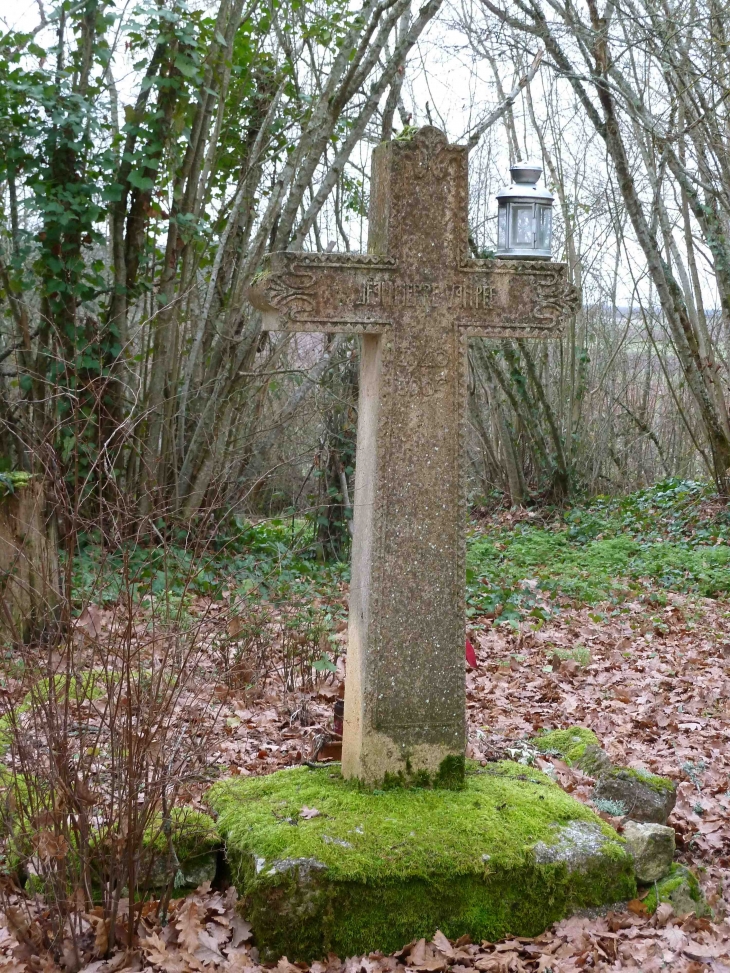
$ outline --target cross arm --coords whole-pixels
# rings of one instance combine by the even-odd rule
[[[253,280],[247,295],[251,303],[262,312],[264,331],[371,333],[380,333],[391,323],[382,308],[368,305],[367,299],[363,300],[364,288],[369,277],[375,274],[386,279],[395,275],[396,259],[372,254],[313,253],[285,251],[268,254],[262,271]]]
[[[472,337],[545,338],[560,336],[569,317],[579,310],[581,303],[579,290],[568,281],[567,264],[547,261],[503,259],[490,260],[464,260],[460,268],[465,296],[457,315],[459,329]]]

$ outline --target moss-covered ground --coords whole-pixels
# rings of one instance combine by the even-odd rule
[[[543,774],[506,761],[483,768],[469,764],[463,791],[405,788],[373,792],[344,781],[336,770],[296,768],[261,778],[236,779],[216,785],[209,794],[235,882],[244,897],[246,911],[264,955],[309,960],[332,951],[343,957],[379,949],[388,953],[411,939],[431,936],[438,927],[450,938],[468,934],[476,941],[510,935],[535,935],[572,910],[631,898],[635,889],[632,867],[615,832]],[[595,847],[585,856],[577,852],[575,861],[536,861],[535,845],[554,846],[562,828],[577,822],[586,827]]]
[[[583,727],[572,727],[564,729],[549,731],[539,735],[532,741],[536,748],[545,753],[559,755],[570,764],[580,759],[588,746],[598,746],[599,742],[595,733],[590,729]]]

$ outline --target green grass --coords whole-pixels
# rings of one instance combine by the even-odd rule
[[[702,506],[710,497],[707,486],[689,481],[671,480],[619,500],[599,498],[590,503],[555,512],[549,524],[522,522],[508,529],[496,524],[475,530],[468,543],[468,576],[467,601],[469,614],[496,613],[510,622],[527,615],[546,616],[545,599],[553,601],[553,610],[566,601],[580,606],[619,601],[653,592],[661,603],[665,591],[685,592],[712,598],[730,593],[730,520],[725,509],[708,518]]]
[[[582,669],[591,664],[592,658],[591,653],[589,648],[583,645],[578,644],[572,648],[551,647],[547,650],[551,656],[556,655],[560,661],[566,661],[570,660],[575,661]]]

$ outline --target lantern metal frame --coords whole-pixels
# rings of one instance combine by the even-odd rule
[[[503,258],[520,258],[551,259],[552,215],[553,196],[546,188],[538,188],[537,184],[543,171],[540,163],[526,162],[510,166],[512,182],[510,186],[497,195],[498,207],[498,235],[497,256]]]

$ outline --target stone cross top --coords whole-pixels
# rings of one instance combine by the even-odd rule
[[[262,311],[265,330],[360,333],[362,337],[352,563],[342,768],[344,775],[377,784],[388,773],[425,771],[443,779],[463,765],[465,742],[465,617],[464,613],[466,500],[464,486],[467,337],[546,337],[559,334],[564,318],[578,308],[578,294],[567,281],[565,265],[545,261],[468,258],[468,187],[467,146],[450,145],[441,130],[424,126],[411,140],[382,143],[373,152],[368,254],[285,252],[272,254],[248,294],[252,303]]]

